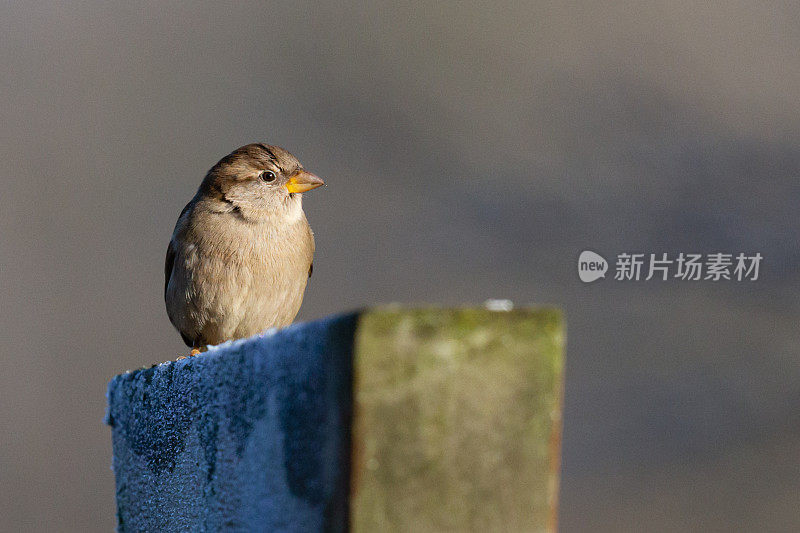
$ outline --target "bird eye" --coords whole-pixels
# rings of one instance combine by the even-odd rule
[[[270,171],[265,171],[259,175],[262,181],[269,183],[273,182],[276,178],[276,174],[274,172]]]

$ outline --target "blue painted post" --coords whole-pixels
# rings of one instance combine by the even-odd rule
[[[350,314],[292,326],[281,331],[215,347],[200,356],[119,375],[109,383],[107,421],[112,428],[119,531],[345,531],[348,527],[348,497],[352,403],[352,353],[357,316]]]

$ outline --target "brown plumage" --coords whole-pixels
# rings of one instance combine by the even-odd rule
[[[207,174],[194,197],[182,211],[168,247],[165,268],[165,300],[169,318],[188,346],[195,348],[253,335],[269,328],[286,326],[293,321],[300,307],[308,278],[311,274],[315,240],[302,209],[302,193],[322,185],[322,180],[305,170],[294,156],[279,147],[262,144],[250,144],[236,150],[219,161]]]

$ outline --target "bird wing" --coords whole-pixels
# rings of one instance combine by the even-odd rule
[[[173,268],[176,255],[176,251],[173,245],[173,239],[171,239],[168,245],[165,264],[165,284],[164,289],[165,301],[166,299],[166,294]],[[190,210],[194,202],[194,200],[188,203],[182,210],[178,218],[175,229],[174,234],[177,234],[183,218],[186,213]]]
[[[171,239],[167,249],[165,265],[165,275],[164,296],[166,300],[167,290],[172,272],[176,255],[175,250],[173,246],[172,240]]]
[[[191,209],[195,202],[194,198],[183,208],[176,224],[174,232],[167,249],[165,263],[165,275],[164,296],[167,307],[169,316],[169,302],[167,302],[167,292],[172,274],[177,255],[176,242],[176,236],[180,235],[181,229],[186,222],[185,216]],[[200,340],[188,336],[176,326],[175,326],[186,345],[193,348],[198,348],[200,345]],[[171,315],[169,320],[173,321]]]
[[[313,231],[306,221],[306,229],[310,246],[310,254],[309,258],[310,264],[308,274],[308,278],[312,277],[313,269],[313,259],[315,251],[315,241]]]
[[[176,256],[175,250],[173,246],[173,242],[171,239],[166,253],[165,270],[165,276],[164,297],[166,302],[167,295],[167,291],[173,268]],[[186,345],[191,348],[197,348],[198,344],[196,340],[191,338],[178,329],[178,332]]]

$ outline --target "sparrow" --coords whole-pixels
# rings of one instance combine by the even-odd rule
[[[255,142],[239,148],[224,157],[209,170],[192,199],[180,213],[166,253],[164,298],[169,319],[195,356],[204,347],[252,335],[291,324],[299,311],[308,279],[313,272],[314,238],[302,207],[302,194],[325,184],[323,180],[303,168],[297,158],[280,147]]]

